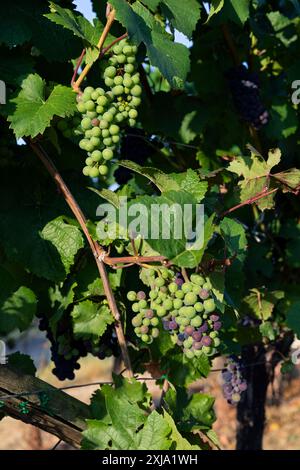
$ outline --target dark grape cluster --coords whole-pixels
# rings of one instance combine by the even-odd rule
[[[159,333],[158,326],[158,318],[162,318],[162,325],[164,329],[170,332],[173,343],[182,347],[185,355],[190,359],[203,353],[210,355],[216,353],[216,348],[220,345],[219,332],[222,326],[219,315],[215,311],[215,303],[211,295],[211,283],[198,274],[192,274],[189,282],[184,282],[180,275],[174,275],[173,271],[163,268],[156,271],[152,269],[149,274],[151,288],[148,298],[144,292],[128,292],[128,299],[135,302],[132,306],[133,312],[138,314],[131,320],[137,335],[144,341],[148,343],[153,341],[153,337],[157,337]],[[153,336],[153,326],[155,327]]]
[[[86,151],[88,155],[83,171],[84,175],[92,177],[105,176],[108,172],[107,163],[114,158],[120,140],[121,126],[135,127],[138,114],[137,109],[141,102],[142,89],[140,85],[140,76],[137,70],[136,57],[137,47],[129,44],[125,39],[113,47],[113,53],[109,60],[109,64],[104,73],[104,79],[107,90],[100,88],[86,87],[82,95],[78,96],[77,108],[82,115],[81,130],[84,135],[79,144],[80,148]]]
[[[66,336],[62,335],[55,338],[47,318],[43,317],[40,321],[39,327],[41,331],[46,331],[46,335],[51,344],[51,356],[54,363],[55,367],[52,371],[55,376],[60,380],[64,380],[66,379],[73,380],[75,377],[74,371],[80,368],[78,361],[80,357],[79,351],[73,347],[68,340]]]
[[[260,129],[262,126],[267,124],[269,119],[269,114],[261,100],[258,77],[257,74],[250,72],[245,65],[241,65],[237,68],[233,69],[228,73],[229,85],[235,106],[241,118],[250,124],[256,129]]]
[[[234,405],[238,403],[241,399],[242,394],[247,388],[247,383],[243,376],[243,368],[240,360],[234,356],[230,356],[227,361],[222,372],[222,377],[223,383],[222,387],[224,396],[227,400],[229,404]]]
[[[74,371],[80,368],[78,361],[81,357],[86,357],[89,352],[94,356],[103,359],[112,355],[119,356],[119,348],[117,338],[112,327],[109,327],[99,341],[95,343],[93,340],[79,339],[74,338],[71,322],[69,318],[63,318],[57,326],[57,331],[54,337],[48,318],[43,316],[40,320],[39,327],[41,331],[46,331],[46,335],[51,344],[51,356],[55,366],[52,372],[60,381],[66,379],[73,380],[75,377]]]

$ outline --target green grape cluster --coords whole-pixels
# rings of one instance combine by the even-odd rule
[[[162,319],[163,328],[169,332],[173,343],[181,347],[188,358],[198,357],[202,354],[213,355],[220,344],[219,331],[222,326],[219,315],[215,312],[216,308],[212,295],[210,281],[197,274],[192,274],[188,282],[184,282],[180,275],[166,268],[155,270],[149,270],[149,277],[151,289],[147,300],[145,292],[139,293],[141,298],[134,292],[128,292],[128,300],[135,302],[131,308],[137,315],[132,319],[132,323],[138,336],[147,343],[153,340],[144,326],[149,327],[152,320],[148,321],[145,313],[149,311],[155,320],[156,330],[158,325],[158,318]],[[159,334],[155,330],[155,336]]]
[[[135,126],[138,115],[137,108],[141,102],[142,89],[140,85],[140,76],[137,70],[136,57],[137,47],[129,44],[127,40],[123,40],[118,44],[114,46],[112,55],[109,59],[109,63],[104,73],[104,80],[107,90],[88,86],[78,98],[77,110],[82,114],[81,129],[84,135],[79,144],[80,148],[86,151],[88,155],[83,171],[84,175],[92,177],[105,176],[108,172],[108,162],[114,158],[120,141],[121,126],[127,125],[131,127]]]
[[[132,311],[137,314],[132,318],[132,325],[134,326],[134,330],[137,336],[144,342],[148,344],[152,343],[154,338],[157,338],[159,335],[159,330],[157,327],[159,324],[159,320],[156,315],[154,310],[151,307],[151,301],[146,299],[146,293],[143,291],[135,292],[130,290],[127,295],[128,300],[135,303],[132,304]]]

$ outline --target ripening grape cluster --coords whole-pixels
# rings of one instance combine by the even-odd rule
[[[44,316],[40,318],[39,327],[41,331],[45,331],[47,337],[51,344],[51,357],[55,366],[52,371],[55,376],[60,380],[72,380],[76,377],[74,372],[80,368],[80,364],[78,362],[81,357],[86,357],[89,352],[100,359],[104,359],[112,355],[116,356],[119,355],[119,348],[117,338],[112,327],[109,327],[101,338],[97,344],[93,340],[80,339],[74,338],[72,324],[68,315],[66,318],[62,318],[57,327],[56,335],[54,337],[48,318]]]
[[[156,311],[152,307],[153,305],[150,298],[147,301],[146,297],[146,293],[143,291],[135,292],[130,290],[127,295],[128,300],[134,302],[132,306],[132,311],[137,314],[132,318],[132,325],[134,326],[134,330],[137,336],[140,337],[143,342],[150,344],[153,340],[159,336],[159,330],[157,327],[159,324],[159,320]]]
[[[222,326],[219,315],[215,312],[216,306],[211,294],[211,283],[198,274],[192,274],[189,282],[184,282],[179,274],[174,275],[173,271],[163,268],[157,271],[150,270],[149,275],[151,288],[148,298],[144,292],[136,293],[132,291],[128,293],[128,300],[133,301],[132,310],[136,314],[132,320],[135,332],[144,342],[149,343],[159,335],[158,318],[162,318],[162,327],[170,333],[173,343],[181,347],[186,357],[191,358],[199,356],[203,353],[210,356],[216,352],[216,348],[220,345],[219,332]]]
[[[137,70],[136,57],[137,47],[129,44],[127,40],[123,40],[118,44],[114,46],[112,55],[109,59],[109,63],[104,73],[104,79],[107,90],[100,88],[86,87],[82,95],[78,96],[77,110],[82,114],[81,130],[84,135],[79,144],[80,148],[87,152],[86,165],[83,170],[84,175],[92,177],[105,176],[108,172],[108,162],[114,158],[120,141],[121,126],[135,127],[138,114],[137,109],[141,102],[142,89],[140,85],[140,76]]]
[[[262,102],[260,94],[259,83],[258,77],[255,73],[251,73],[246,67],[245,65],[240,65],[239,67],[232,70],[228,73],[229,83],[235,106],[242,119],[249,123],[256,129],[260,129],[262,126],[267,124],[269,120],[269,114]]]
[[[241,399],[242,393],[246,391],[247,387],[247,383],[243,376],[243,368],[241,362],[234,356],[230,356],[227,361],[222,372],[222,379],[224,383],[222,387],[224,396],[227,400],[229,404],[234,405],[238,403]]]

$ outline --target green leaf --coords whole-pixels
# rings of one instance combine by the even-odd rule
[[[19,352],[15,352],[15,353],[9,355],[7,365],[11,368],[15,369],[17,372],[28,375],[35,376],[36,372],[36,368],[32,359],[29,355],[23,354]]]
[[[259,330],[262,335],[263,336],[267,338],[271,341],[274,341],[276,338],[276,332],[273,327],[272,323],[268,321],[265,322],[264,322],[259,326]]]
[[[76,110],[75,94],[71,88],[60,85],[56,85],[47,99],[45,95],[45,81],[37,74],[30,74],[22,83],[22,88],[17,97],[10,101],[15,104],[16,108],[14,112],[8,119],[17,138],[26,136],[35,137],[39,134],[43,134],[46,128],[49,127],[54,116],[66,117],[73,115]]]
[[[101,305],[93,302],[89,300],[86,300],[76,305],[71,313],[73,321],[73,329],[74,333],[77,337],[88,338],[91,336],[94,338],[98,338],[102,336],[106,330],[108,325],[112,324],[115,321],[107,305]]]
[[[174,446],[175,450],[200,450],[200,447],[196,445],[192,445],[187,439],[182,436],[178,430],[174,421],[170,414],[169,415],[165,409],[164,412],[164,418],[167,423],[172,430],[171,436],[170,436],[173,442],[172,449]]]
[[[111,437],[109,432],[110,428],[105,422],[97,421],[99,420],[88,419],[87,421],[86,419],[87,429],[83,432],[82,449],[87,450],[104,450],[109,448],[109,444]]]
[[[167,450],[170,448],[171,442],[168,437],[170,434],[171,429],[167,421],[155,410],[148,416],[146,423],[138,434],[137,445],[136,450]]]
[[[163,8],[163,11],[170,21],[173,27],[178,30],[185,34],[190,39],[200,17],[200,4],[195,0],[186,0],[182,1],[174,0],[163,0],[163,5],[168,8]]]
[[[75,295],[74,291],[77,286],[76,282],[71,285],[63,286],[61,290],[57,285],[53,288],[49,288],[49,297],[51,302],[51,306],[53,310],[53,312],[49,320],[49,323],[53,334],[56,335],[57,326],[67,308],[73,303]]]
[[[280,291],[276,291],[268,292],[260,291],[255,288],[250,290],[251,293],[246,297],[244,298],[244,302],[246,310],[252,315],[260,319],[264,320],[268,320],[272,316],[273,310],[277,302],[284,297],[284,292]]]
[[[155,12],[158,6],[161,1],[162,0],[141,0],[141,4],[142,3],[154,12]]]
[[[292,169],[272,175],[273,177],[281,183],[283,192],[290,192],[298,190],[300,186],[300,170],[296,169],[297,168],[292,168]]]
[[[142,166],[134,162],[127,160],[123,160],[118,162],[120,166],[122,166],[142,175],[154,183],[161,192],[165,192],[180,189],[180,187],[176,181],[171,177],[162,171],[155,168]]]
[[[216,418],[213,408],[215,399],[207,394],[197,393],[189,397],[187,390],[181,387],[174,389],[169,389],[165,396],[165,401],[168,406],[168,410],[171,414],[180,432],[189,432],[202,429],[203,430],[211,429],[212,425]]]
[[[124,0],[112,0],[111,3],[116,9],[116,17],[127,30],[132,41],[138,45],[143,42],[147,48],[147,52],[152,65],[158,67],[161,72],[171,85],[178,88],[182,88],[185,80],[190,68],[189,51],[184,45],[172,42],[169,35],[167,35],[159,22],[154,17],[141,3],[137,1],[130,5]]]
[[[109,189],[104,188],[100,190],[96,189],[97,188],[90,187],[89,189],[98,195],[103,199],[107,200],[110,203],[116,208],[119,209],[120,207],[120,203],[119,196],[113,191],[112,191]]]
[[[209,373],[211,368],[209,359],[207,355],[203,354],[199,357],[191,360],[186,358],[181,352],[176,353],[175,351],[172,351],[172,354],[168,354],[162,357],[161,362],[161,369],[169,371],[168,374],[170,381],[176,385],[186,386],[197,380],[201,377],[207,377]]]
[[[211,0],[210,10],[209,11],[209,15],[206,22],[207,22],[215,15],[221,11],[224,6],[224,0]]]
[[[227,217],[222,220],[219,227],[220,233],[224,240],[227,254],[232,257],[239,259],[240,261],[244,261],[245,257],[246,257],[247,241],[245,230],[242,224],[233,219],[227,218]]]
[[[53,2],[49,1],[49,5],[51,9],[55,10],[55,12],[43,15],[51,21],[73,32],[73,34],[77,36],[85,41],[91,45],[96,46],[99,40],[103,27],[100,22],[96,22],[96,25],[92,25],[84,16],[77,14],[76,16],[71,10],[61,7]]]
[[[243,177],[243,180],[238,183],[241,189],[240,194],[240,199],[242,202],[251,198],[265,191],[268,192],[270,181],[271,169],[280,162],[281,154],[280,149],[273,149],[275,150],[270,150],[267,161],[266,161],[252,150],[250,157],[237,157],[229,164],[228,171],[229,171]],[[261,210],[270,209],[274,206],[274,194],[271,194],[255,202]]]
[[[230,0],[227,5],[229,17],[238,24],[239,24],[243,25],[247,20],[249,18],[250,0]]]
[[[36,312],[37,299],[33,291],[25,287],[19,287],[12,295],[8,296],[0,306],[0,331],[2,334],[6,334],[16,329],[23,331],[27,329],[31,323]]]
[[[59,254],[63,265],[64,265],[66,273],[69,273],[71,267],[74,263],[75,257],[78,251],[84,246],[84,242],[82,234],[80,230],[74,225],[70,225],[65,222],[63,217],[58,217],[47,224],[42,230],[41,235],[43,239],[49,242],[55,247]]]
[[[205,181],[201,181],[200,177],[197,172],[189,168],[186,173],[173,173],[169,175],[173,179],[178,183],[180,189],[185,191],[193,195],[197,201],[199,204],[204,198],[208,188],[208,183]]]
[[[203,245],[201,249],[197,250],[193,249],[194,245],[188,249],[184,249],[178,254],[173,258],[173,263],[181,267],[193,268],[197,266],[201,261],[208,244],[212,237],[215,231],[215,227],[214,222],[215,215],[213,214],[207,219],[204,226],[204,230]]]
[[[287,313],[286,320],[288,327],[294,331],[297,335],[299,338],[300,336],[300,301],[297,301],[292,304]]]
[[[201,209],[197,204],[192,195],[184,191],[169,191],[158,197],[143,196],[131,201],[124,209],[128,214],[119,218],[119,223],[124,226],[124,218],[126,223],[126,229],[140,234],[142,238],[146,239],[148,245],[156,252],[166,257],[178,266],[192,268],[198,265],[201,260],[208,243],[211,238],[214,231],[213,214],[205,223]],[[107,218],[109,227],[112,228],[118,214],[108,214]]]

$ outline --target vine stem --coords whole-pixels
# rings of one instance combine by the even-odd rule
[[[103,31],[98,42],[97,47],[101,53],[104,43],[107,37],[113,23],[115,19],[116,12],[113,8],[109,13],[107,17],[107,21]],[[73,89],[78,93],[80,90],[80,86],[84,79],[86,77],[92,66],[92,64],[86,64],[86,65],[81,73],[79,77],[73,85]]]
[[[115,329],[117,337],[122,354],[124,364],[128,372],[128,376],[133,378],[133,373],[125,337],[119,311],[116,302],[108,277],[104,262],[105,252],[101,246],[93,240],[88,230],[86,223],[86,219],[81,209],[65,182],[52,161],[41,145],[27,138],[27,141],[34,152],[41,161],[55,182],[80,225],[84,233],[92,251],[97,265],[109,306],[115,320]]]
[[[71,85],[73,88],[74,81],[75,83],[76,78],[79,68],[80,67],[86,52],[86,48],[85,50],[84,48],[79,58],[75,67],[73,75],[71,81]]]
[[[253,203],[278,191],[278,188],[275,188],[269,191],[264,191],[249,199],[233,207],[221,214],[221,216],[222,218],[228,214],[246,205],[252,204]]]

